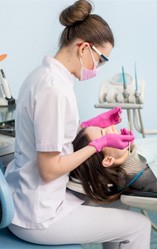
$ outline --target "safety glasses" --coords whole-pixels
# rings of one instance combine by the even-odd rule
[[[96,48],[93,44],[89,43],[88,43],[91,48],[100,56],[99,59],[99,66],[101,66],[110,60]],[[84,43],[77,43],[77,46],[80,46]]]

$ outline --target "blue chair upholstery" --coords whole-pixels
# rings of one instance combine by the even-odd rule
[[[26,242],[18,238],[13,234],[10,231],[7,227],[11,222],[13,218],[14,212],[14,208],[12,196],[8,185],[5,179],[4,175],[0,168],[0,248],[3,249],[80,249],[84,248],[80,245],[39,245]]]
[[[1,170],[0,171],[0,199],[1,211],[1,215],[0,228],[4,228],[8,226],[12,220],[14,215],[14,208],[12,196],[8,185],[3,174]]]
[[[82,249],[82,246],[80,245],[56,245],[58,246],[40,245],[32,244],[24,241],[18,238],[11,233],[8,228],[4,228],[0,230],[0,248],[3,249]]]

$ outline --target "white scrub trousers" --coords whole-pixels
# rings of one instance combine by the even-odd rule
[[[24,228],[19,227],[15,225],[11,224],[9,228],[14,234],[22,239],[33,243],[49,245],[54,244],[54,245],[61,244],[75,244],[98,243],[108,242],[110,241],[115,242],[119,242],[119,249],[150,249],[150,242],[151,224],[148,218],[141,214],[132,211],[116,209],[112,208],[94,207],[89,206],[81,205],[73,211],[63,218],[55,223],[47,229],[39,230],[32,230]]]

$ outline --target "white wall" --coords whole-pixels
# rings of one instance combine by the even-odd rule
[[[133,0],[127,1],[112,0],[105,1],[93,0],[95,7],[94,13],[100,14],[109,24],[114,34],[116,42],[110,58],[110,62],[105,65],[103,69],[95,79],[92,79],[87,82],[76,82],[75,88],[78,101],[81,121],[86,119],[103,111],[102,109],[95,109],[94,105],[97,101],[98,93],[101,82],[105,79],[111,78],[114,74],[121,71],[121,66],[124,65],[125,71],[133,75],[134,73],[134,64],[137,60],[137,69],[139,78],[144,78],[146,82],[145,99],[145,103],[144,110],[142,111],[144,123],[147,129],[157,129],[156,100],[157,85],[156,81],[157,61],[157,17],[156,13],[157,5],[157,1],[137,1]],[[0,54],[7,53],[9,57],[1,63],[9,81],[13,96],[17,97],[18,92],[23,80],[30,71],[40,64],[44,55],[47,54],[54,55],[58,48],[58,39],[63,28],[58,21],[58,15],[62,9],[75,1],[69,0],[53,0],[49,1],[45,0],[41,1],[36,0],[22,1],[11,1],[0,1]]]

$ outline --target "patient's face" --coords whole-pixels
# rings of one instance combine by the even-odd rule
[[[108,134],[120,134],[120,131],[117,130],[116,126],[113,125],[106,128],[94,127],[95,126],[87,127],[86,129],[86,133],[91,141],[95,139],[99,138]],[[122,150],[110,147],[106,147],[101,151],[104,152],[105,157],[106,156],[110,156],[115,158],[116,160],[116,164],[122,164],[128,157],[128,148],[126,148]]]

